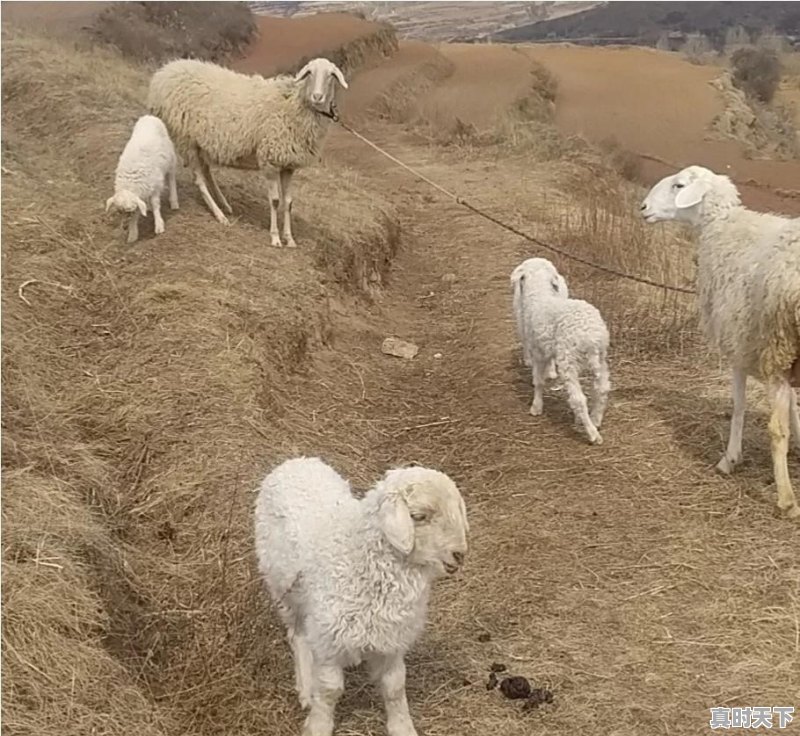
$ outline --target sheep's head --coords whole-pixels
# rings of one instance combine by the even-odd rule
[[[458,489],[449,477],[438,471],[422,467],[408,467],[388,470],[378,487],[382,494],[378,508],[378,524],[388,542],[412,563],[432,569],[436,575],[454,573],[462,565],[467,549],[466,535],[469,529],[464,502]]]
[[[641,205],[641,213],[648,223],[670,220],[675,220],[698,224],[702,215],[706,198],[711,196],[717,205],[730,206],[738,206],[740,202],[738,190],[727,176],[716,174],[708,169],[700,166],[690,166],[675,174],[664,178],[652,187]]]
[[[521,294],[523,289],[530,293],[540,296],[554,296],[562,298],[568,298],[568,288],[565,280],[551,262],[544,258],[529,258],[517,266],[512,272],[510,280],[515,294]]]
[[[147,216],[147,207],[144,201],[134,194],[128,191],[119,191],[107,200],[105,206],[106,213],[112,208],[118,211],[126,213],[133,213],[138,209],[142,216]]]
[[[315,58],[307,63],[295,76],[295,81],[299,82],[304,81],[305,85],[305,96],[310,106],[320,112],[327,113],[332,112],[332,107],[335,97],[334,83],[338,82],[344,89],[348,88],[342,71],[332,62],[324,58]]]

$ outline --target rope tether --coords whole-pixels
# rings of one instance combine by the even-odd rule
[[[594,262],[567,252],[558,247],[540,240],[529,234],[523,232],[475,206],[465,199],[443,187],[412,167],[406,164],[371,141],[341,120],[337,122],[348,132],[400,167],[406,170],[414,176],[440,192],[458,204],[463,206],[479,216],[518,236],[543,248],[590,267],[603,272],[660,289],[687,294],[696,294],[694,290],[688,288],[659,283],[644,277],[631,275]]]

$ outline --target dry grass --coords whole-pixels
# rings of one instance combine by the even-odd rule
[[[36,734],[118,734],[134,728],[146,733],[226,730],[218,716],[233,692],[247,691],[239,716],[260,696],[258,670],[283,665],[282,648],[253,649],[252,642],[276,639],[251,572],[249,536],[250,489],[261,466],[288,451],[286,385],[307,370],[312,351],[330,342],[330,298],[363,297],[381,284],[399,239],[393,209],[373,192],[367,195],[347,170],[318,168],[311,177],[299,174],[295,208],[300,251],[291,253],[268,248],[265,183],[254,173],[223,173],[222,181],[239,219],[233,228],[221,229],[206,211],[185,174],[181,176],[182,209],[168,217],[166,234],[127,248],[116,225],[103,215],[102,203],[112,185],[114,166],[133,121],[143,110],[147,73],[104,51],[78,52],[47,39],[7,32],[3,38],[4,247],[3,274],[4,546],[4,661],[9,673],[3,716],[8,732]]]

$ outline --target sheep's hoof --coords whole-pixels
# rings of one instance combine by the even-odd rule
[[[170,202],[170,209],[174,211],[179,209],[179,205],[177,201],[175,202]]]
[[[127,244],[134,244],[138,239],[138,234],[129,233],[127,237]]]
[[[230,222],[228,218],[223,214],[221,214],[221,215],[217,217],[217,221],[222,225],[229,226]]]
[[[792,520],[800,524],[800,506],[794,504],[785,512],[788,519]]]
[[[602,445],[603,443],[603,439],[599,432],[594,435],[595,436],[590,436],[589,439],[591,444],[596,445]]]
[[[291,248],[295,248],[297,247],[297,243],[295,242],[293,238],[291,238],[286,240],[286,247]]]
[[[543,412],[543,407],[539,406],[532,405],[529,411],[530,415],[535,416],[540,416]]]
[[[165,233],[165,227],[163,223],[159,225],[157,224],[155,227],[155,233],[156,235]]]
[[[271,247],[281,248],[283,245],[278,235],[271,235],[270,238],[270,243]]]
[[[725,454],[716,466],[716,470],[726,475],[730,475],[733,471],[739,460],[732,460]]]

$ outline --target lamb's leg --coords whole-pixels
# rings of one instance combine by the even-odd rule
[[[312,671],[312,686],[310,711],[305,721],[302,732],[302,736],[331,736],[333,732],[335,707],[343,691],[344,683],[344,677],[342,668],[336,665],[314,663]]]
[[[151,196],[150,202],[153,213],[155,226],[155,234],[162,234],[166,228],[161,213],[161,204],[160,193]]]
[[[137,241],[138,237],[138,227],[139,211],[135,210],[131,215],[129,220],[128,231],[127,243],[131,244]]]
[[[170,208],[173,210],[177,210],[179,206],[177,190],[176,173],[174,165],[169,171],[167,175],[169,190],[169,198]]]
[[[292,205],[291,184],[294,170],[290,169],[282,169],[280,172],[280,182],[283,205],[283,215],[284,219],[283,226],[283,236],[287,247],[298,247],[293,237],[292,231],[291,220]]]
[[[543,368],[539,361],[535,356],[531,356],[531,361],[532,383],[534,390],[534,397],[530,409],[530,414],[534,416],[538,416],[542,414],[543,408],[543,394],[545,375]]]
[[[800,414],[798,411],[798,402],[797,395],[794,389],[791,389],[791,412],[790,416],[791,424],[791,434],[792,434],[795,446],[800,450]]]
[[[592,390],[592,408],[590,412],[590,418],[596,428],[599,428],[602,424],[607,404],[610,388],[609,371],[606,354],[603,353],[593,357],[591,361],[591,366],[594,376]]]
[[[205,202],[218,222],[225,225],[230,225],[229,220],[217,205],[209,191],[200,166],[195,169],[195,182],[198,187]]]
[[[788,444],[790,429],[790,414],[792,402],[792,389],[787,380],[780,379],[773,382],[769,386],[772,404],[772,412],[769,424],[769,429],[775,481],[777,489],[777,505],[781,510],[786,512],[789,518],[800,519],[800,508],[797,504],[790,480],[788,469]]]
[[[732,376],[732,387],[733,409],[729,439],[726,451],[716,467],[722,473],[729,474],[733,471],[735,466],[741,462],[742,454],[742,441],[743,425],[746,403],[746,372],[738,368],[734,368]]]
[[[581,387],[577,371],[571,366],[559,364],[558,371],[564,382],[567,393],[568,401],[576,420],[582,424],[592,444],[602,444],[602,438],[589,415],[587,400]]]
[[[233,211],[231,207],[221,191],[216,181],[210,166],[203,162],[203,168],[204,174],[207,178],[210,185],[211,192],[216,199],[222,205],[222,209],[225,210],[228,214],[232,214]]]
[[[392,655],[373,655],[369,662],[370,674],[373,680],[378,682],[384,703],[386,714],[388,736],[417,736],[409,711],[405,688],[406,672],[403,656],[399,653]]]
[[[272,247],[282,247],[278,226],[278,210],[280,203],[280,188],[279,173],[271,171],[267,174],[269,191],[270,207],[270,238]]]

